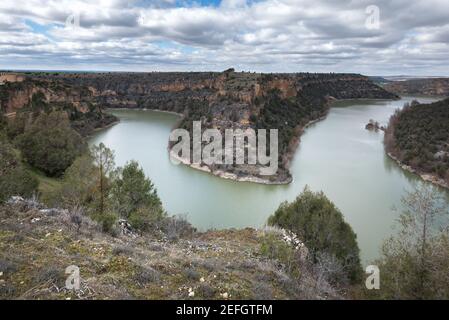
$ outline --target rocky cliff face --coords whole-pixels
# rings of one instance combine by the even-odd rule
[[[26,78],[22,75],[14,73],[4,72],[0,72],[0,85],[7,83],[20,82],[24,81],[25,79]]]
[[[58,81],[46,80],[38,80],[27,78],[25,81],[6,83],[0,87],[1,101],[2,110],[7,113],[15,112],[30,105],[35,94],[42,94],[45,102],[53,104],[71,104],[76,107],[79,112],[87,112],[89,104],[94,102],[93,93],[88,88],[81,86],[73,86]]]
[[[29,103],[36,92],[42,92],[48,103],[56,103],[71,102],[80,112],[85,112],[91,106],[99,106],[109,108],[143,108],[176,112],[185,115],[179,126],[191,130],[193,120],[202,121],[203,129],[216,128],[223,132],[227,129],[279,129],[279,138],[280,167],[276,175],[260,177],[256,165],[205,166],[205,170],[217,175],[229,174],[232,179],[250,181],[253,176],[257,182],[265,181],[269,183],[288,183],[291,179],[288,167],[295,149],[299,142],[299,137],[305,125],[326,115],[330,102],[336,99],[370,98],[377,99],[392,99],[397,97],[369,81],[367,77],[355,74],[313,74],[309,73],[287,74],[264,74],[235,72],[231,69],[221,73],[208,72],[196,73],[49,73],[26,74],[28,79],[2,96],[3,109],[10,113]]]
[[[416,95],[439,96],[449,96],[449,78],[433,78],[431,79],[417,79],[402,81],[396,81],[388,83],[383,87],[388,91],[396,93],[400,95]]]
[[[71,121],[72,127],[84,136],[89,135],[95,129],[107,126],[118,120],[113,116],[103,112],[103,108],[95,100],[94,91],[84,86],[72,85],[60,81],[48,79],[35,79],[23,76],[23,81],[7,82],[0,86],[0,111],[5,114],[10,118],[15,118],[17,112],[29,112],[33,113],[52,110],[62,110],[66,111],[68,116]]]

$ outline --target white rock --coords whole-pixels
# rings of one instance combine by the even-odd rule
[[[204,277],[201,277],[200,280],[200,282],[205,282],[205,281]]]

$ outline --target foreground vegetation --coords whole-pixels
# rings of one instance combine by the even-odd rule
[[[398,219],[398,233],[385,241],[381,249],[381,256],[375,263],[379,268],[381,273],[380,290],[371,290],[366,292],[367,297],[379,299],[449,299],[449,209],[444,206],[445,199],[440,198],[432,187],[421,185],[414,190],[407,193],[403,200],[405,210]]]
[[[167,218],[163,228],[155,227],[139,233],[126,225],[117,224],[115,232],[105,232],[102,224],[91,219],[82,208],[65,209],[49,208],[35,200],[25,200],[17,197],[0,206],[0,269],[2,273],[0,280],[0,298],[7,299],[198,299],[336,299],[347,296],[345,289],[329,282],[332,275],[323,260],[316,264],[311,258],[306,247],[290,232],[277,228],[211,231],[203,233],[196,232],[186,221],[175,217]],[[81,283],[79,291],[65,289],[66,268],[71,265],[80,267]]]
[[[359,255],[359,250],[355,234],[349,224],[345,222],[342,214],[335,206],[322,192],[318,193],[314,193],[307,188],[290,204],[285,201],[268,220],[268,224],[280,227],[292,231],[303,240],[311,255],[311,259],[315,262],[327,263],[329,268],[333,270],[332,279],[333,281],[344,284],[350,283],[354,284],[360,282],[362,271]]]

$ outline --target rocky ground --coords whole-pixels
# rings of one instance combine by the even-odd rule
[[[276,229],[258,230],[250,229],[183,233],[179,231],[183,224],[174,224],[172,232],[149,235],[138,235],[123,228],[114,236],[102,233],[96,224],[78,212],[58,209],[48,209],[35,201],[17,198],[0,207],[0,299],[218,299],[283,299],[336,298],[340,297],[314,270],[306,261],[306,252],[296,239],[294,244],[299,249],[303,265],[300,277],[290,275],[284,265],[275,259],[269,258],[261,252],[261,245],[269,233],[275,241],[292,243],[281,231]],[[79,267],[81,279],[80,290],[69,290],[64,287],[68,275],[65,271],[71,264]]]

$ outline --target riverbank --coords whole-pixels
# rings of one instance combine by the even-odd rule
[[[142,111],[151,111],[158,112],[175,115],[182,117],[183,115],[182,113],[178,113],[173,111],[162,110],[158,109],[138,108],[137,107],[135,108],[111,108],[107,109],[110,110],[115,111],[113,110],[121,111],[125,110]]]
[[[282,180],[271,181],[270,179],[264,179],[257,176],[247,175],[249,176],[239,176],[233,173],[228,172],[221,170],[216,170],[212,171],[208,166],[204,165],[204,166],[197,164],[190,163],[188,159],[183,158],[173,152],[169,150],[169,156],[173,159],[177,160],[182,164],[194,169],[213,175],[217,177],[229,180],[240,182],[246,182],[259,184],[270,185],[285,185],[290,184],[293,180],[291,176],[289,178]]]
[[[445,181],[434,174],[427,173],[417,170],[406,164],[402,162],[395,156],[390,152],[386,152],[386,154],[402,168],[402,169],[418,176],[423,180],[425,181],[444,188],[449,189],[449,184],[445,182]]]

